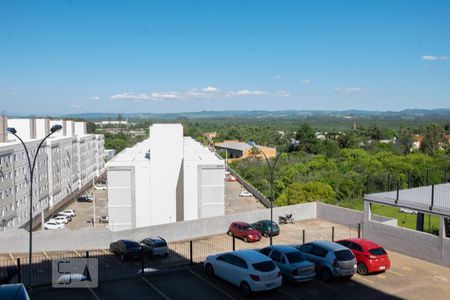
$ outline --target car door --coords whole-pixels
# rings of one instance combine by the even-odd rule
[[[229,268],[229,272],[227,272],[227,280],[233,284],[237,286],[239,286],[242,280],[243,279],[247,277],[248,271],[248,266],[247,262],[243,259],[237,256],[233,255],[231,255],[231,259]]]
[[[311,251],[313,247],[313,245],[311,244],[304,244],[299,247],[297,247],[304,255],[305,253],[306,258],[311,261]]]
[[[215,275],[225,280],[229,281],[230,274],[232,273],[230,270],[230,264],[232,260],[231,255],[232,254],[224,254],[217,257],[216,258],[215,262],[213,265]]]
[[[283,271],[285,270],[285,260],[282,253],[280,251],[274,250],[270,253],[270,255],[269,256],[279,268]]]
[[[237,236],[238,234],[238,228],[237,224],[233,223],[231,226],[231,231],[233,236]]]
[[[311,261],[312,261],[316,264],[316,268],[318,266],[323,266],[325,263],[325,258],[327,255],[328,251],[320,246],[314,245],[311,251]]]
[[[244,236],[243,227],[241,225],[237,225],[237,233],[236,235],[237,237],[242,239]]]
[[[351,242],[349,246],[349,247],[356,258],[357,262],[363,261],[365,257],[364,258],[363,251],[363,250],[361,246],[355,243]]]

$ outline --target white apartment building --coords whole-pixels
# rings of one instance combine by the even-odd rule
[[[35,119],[8,119],[2,115],[4,122],[0,122],[0,131],[5,132],[7,127],[14,127],[29,149],[30,159],[32,163],[37,148],[42,139],[50,132],[51,125],[60,124],[64,127],[48,138],[41,147],[35,166],[33,186],[33,218],[38,218],[40,213],[44,213],[82,187],[91,183],[93,178],[100,176],[105,171],[104,158],[103,135],[86,134],[86,123],[61,120]],[[29,221],[29,187],[28,183],[29,177],[29,169],[27,157],[22,145],[15,136],[7,133],[3,141],[0,141],[0,230],[15,227],[21,227]],[[79,136],[73,134],[78,132]]]
[[[180,221],[216,216],[224,214],[224,161],[199,143],[189,137],[183,137],[183,128],[181,124],[155,124],[150,127],[150,137],[133,147],[124,150],[107,163],[108,177],[108,194],[109,230],[115,231]]]

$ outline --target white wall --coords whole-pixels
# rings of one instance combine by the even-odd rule
[[[87,130],[86,129],[86,122],[74,122],[75,127],[75,135],[82,135],[86,134]]]
[[[66,136],[74,136],[75,134],[75,122],[71,120],[67,120],[65,121],[66,129]]]
[[[66,130],[65,125],[65,121],[61,119],[59,120],[50,120],[49,123],[50,128],[55,125],[61,125],[62,127],[62,129],[52,134],[52,137],[64,137],[65,135]]]
[[[8,126],[6,127],[12,127],[16,129],[17,133],[17,134],[22,140],[26,141],[32,139],[33,139],[34,135],[33,135],[31,123],[33,122],[32,119],[8,119],[7,122]],[[15,136],[9,133],[8,134],[8,140],[10,141],[14,141],[18,140]]]
[[[50,132],[50,128],[49,124],[50,124],[49,120],[44,118],[40,118],[42,119],[36,119],[36,138],[38,139],[42,139]]]
[[[177,195],[179,179],[182,174],[183,144],[183,128],[181,124],[155,124],[150,127],[150,159],[151,187],[150,196],[151,216],[152,224],[162,224],[172,222],[176,222],[176,210],[177,196],[182,198],[182,195]]]

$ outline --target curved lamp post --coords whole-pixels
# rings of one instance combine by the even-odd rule
[[[279,159],[283,153],[285,153],[289,150],[289,146],[290,146],[294,143],[291,143],[287,148],[279,152],[276,156],[272,163],[265,153],[265,152],[256,147],[256,145],[253,145],[252,152],[254,154],[262,154],[265,159],[267,166],[269,170],[269,174],[270,196],[270,222],[271,220],[270,229],[270,245],[272,245],[272,235],[273,227],[272,229],[273,219],[273,208],[274,194],[274,190],[273,185],[275,168]]]
[[[22,139],[18,136],[15,128],[7,128],[7,131],[15,136],[22,144],[25,150],[28,162],[29,168],[30,179],[29,202],[30,206],[29,213],[29,262],[28,283],[31,288],[31,281],[32,259],[32,222],[33,218],[32,215],[33,209],[32,211],[33,181],[33,174],[37,157],[40,149],[45,140],[54,133],[59,130],[62,129],[62,125],[53,125],[50,130],[50,131],[40,143],[37,149],[33,159],[33,163],[31,164],[30,156],[26,145]]]

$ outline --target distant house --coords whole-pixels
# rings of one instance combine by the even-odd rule
[[[205,137],[210,141],[212,141],[212,139],[216,138],[218,136],[217,132],[206,132],[201,135]]]
[[[414,150],[419,150],[421,147],[421,145],[424,139],[424,136],[420,135],[415,135],[414,137],[413,135],[413,139],[412,148]]]
[[[251,143],[241,142],[237,140],[226,140],[221,143],[217,143],[213,146],[218,150],[223,150],[227,151],[228,158],[235,159],[239,159],[246,158],[252,155],[251,151],[253,147],[257,148],[262,152],[269,158],[272,158],[276,156],[276,148],[258,145],[255,144],[254,147]],[[261,154],[257,156],[263,156]]]

